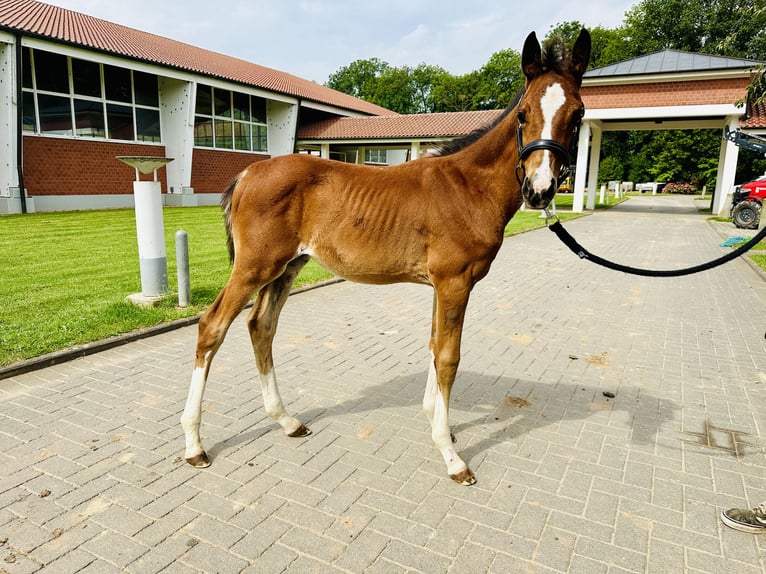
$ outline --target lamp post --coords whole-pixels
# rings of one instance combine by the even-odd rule
[[[171,162],[173,158],[133,156],[120,156],[116,159],[136,169],[136,180],[133,185],[141,283],[141,293],[129,295],[127,299],[137,305],[150,306],[161,300],[168,291],[167,264],[165,245],[161,190],[160,183],[157,179],[157,169]],[[143,174],[154,173],[153,181],[140,181],[139,172]]]

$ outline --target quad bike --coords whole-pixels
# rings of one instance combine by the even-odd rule
[[[757,229],[759,225],[762,204],[766,194],[766,174],[756,180],[736,187],[732,197],[732,201],[731,216],[734,223],[738,228],[749,229]]]
[[[766,174],[751,182],[735,187],[732,199],[731,217],[734,223],[738,228],[749,229],[757,229],[759,226],[762,203],[766,197]],[[724,137],[736,145],[762,153],[766,154],[766,138],[743,132],[739,130],[731,131],[727,129]]]

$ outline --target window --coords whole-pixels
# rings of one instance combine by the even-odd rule
[[[201,147],[247,151],[266,152],[268,148],[266,117],[266,100],[259,97],[198,84],[196,96],[194,132],[196,146]]]
[[[365,163],[372,164],[387,164],[387,150],[383,149],[365,149]]]
[[[24,132],[129,141],[161,142],[158,83],[156,75],[70,57],[41,50],[25,48],[22,55],[22,71]]]

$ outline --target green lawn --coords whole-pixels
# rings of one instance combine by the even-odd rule
[[[134,214],[133,210],[113,210],[0,216],[1,246],[0,253],[0,307],[0,366],[141,328],[199,314],[212,302],[228,277],[230,268],[220,207],[164,208],[169,283],[171,291],[176,287],[175,232],[181,228],[188,233],[192,306],[185,309],[177,309],[175,296],[152,309],[140,308],[126,302],[125,297],[141,290]],[[515,214],[505,232],[510,235],[546,225],[539,211],[525,211]],[[301,286],[327,279],[332,276],[312,261],[304,269],[295,284]],[[571,207],[571,196],[563,195],[556,199],[562,220],[577,215],[563,212]]]

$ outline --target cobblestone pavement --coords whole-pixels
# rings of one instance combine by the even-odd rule
[[[766,538],[726,529],[717,518],[721,508],[755,505],[766,499],[766,281],[743,260],[689,278],[657,279],[623,275],[580,260],[545,229],[507,239],[488,277],[474,289],[464,332],[463,359],[453,394],[451,417],[459,450],[479,478],[475,487],[461,487],[449,480],[420,407],[426,379],[431,290],[410,284],[381,287],[342,283],[292,296],[285,308],[274,348],[281,389],[288,409],[314,430],[310,438],[288,439],[264,413],[244,321],[238,318],[214,363],[204,403],[202,435],[214,463],[198,471],[182,462],[183,439],[179,421],[189,383],[196,327],[186,327],[83,358],[0,381],[0,571],[4,573],[326,573],[516,573],[760,573],[766,571]],[[686,267],[721,255],[722,231],[738,236],[736,228],[708,223],[689,198],[640,198],[564,225],[590,251],[625,264],[654,268]]]

